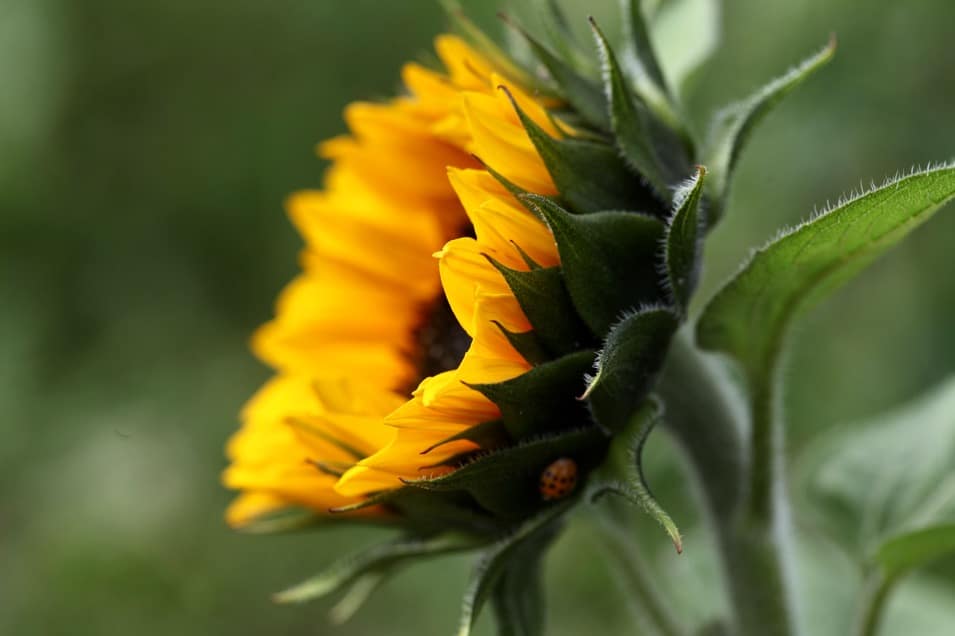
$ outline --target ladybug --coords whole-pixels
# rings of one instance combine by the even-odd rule
[[[574,460],[567,458],[560,458],[549,465],[541,475],[539,486],[540,493],[543,500],[548,501],[560,499],[567,496],[574,490],[577,480],[578,467]]]

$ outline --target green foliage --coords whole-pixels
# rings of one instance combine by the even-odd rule
[[[545,221],[553,233],[560,254],[563,277],[576,311],[598,337],[606,334],[611,325],[626,311],[656,301],[663,297],[656,269],[658,247],[664,232],[664,225],[655,218],[630,212],[606,211],[574,216],[549,199],[535,195],[521,195],[520,200],[537,212]]]
[[[710,301],[698,323],[697,334],[702,347],[727,353],[740,361],[753,385],[771,380],[771,371],[782,348],[787,328],[797,314],[847,281],[955,196],[955,168],[943,167],[916,173],[894,181],[845,202],[788,232],[756,252],[739,273]]]
[[[955,551],[955,416],[955,379],[951,379],[913,403],[865,423],[844,427],[818,439],[807,451],[800,469],[800,483],[815,522],[829,531],[844,548],[869,567],[879,567],[884,577],[891,579]]]
[[[784,75],[763,86],[753,95],[718,112],[711,123],[701,154],[701,161],[712,171],[711,185],[715,207],[708,224],[712,226],[718,221],[722,211],[733,170],[740,155],[750,135],[759,122],[790,92],[834,57],[836,45],[834,37],[827,46]]]
[[[605,143],[581,138],[556,139],[551,137],[523,112],[512,99],[515,108],[528,135],[539,153],[563,199],[575,213],[584,213],[610,209],[634,209],[651,212],[660,207],[651,194],[627,168],[614,147]]]
[[[478,545],[473,537],[448,533],[424,539],[416,538],[402,538],[389,542],[376,545],[364,552],[344,558],[333,564],[321,573],[297,585],[276,594],[273,599],[280,603],[300,603],[332,593],[353,582],[363,575],[370,572],[383,572],[402,560],[433,556],[451,552],[474,549]]]
[[[489,261],[500,271],[534,329],[534,333],[545,351],[552,356],[568,353],[579,349],[581,342],[581,325],[573,309],[573,305],[566,289],[561,269],[557,267],[543,268],[538,267],[525,271],[511,269],[488,256]],[[523,343],[524,350],[533,357],[537,356],[529,344]]]
[[[539,562],[544,552],[554,538],[561,514],[567,511],[571,502],[565,502],[550,507],[523,523],[513,532],[500,539],[482,554],[472,573],[471,580],[465,591],[458,636],[470,636],[475,623],[486,601],[493,595],[500,633],[510,636],[536,636],[542,632],[542,617],[539,574]]]
[[[682,538],[676,524],[652,494],[644,476],[642,455],[647,439],[661,416],[661,408],[657,400],[646,400],[641,407],[633,411],[627,424],[613,439],[605,463],[593,474],[588,490],[588,496],[593,500],[607,494],[615,494],[623,497],[638,506],[663,527],[678,553],[683,551]]]
[[[633,415],[644,402],[653,385],[660,368],[666,356],[671,338],[678,326],[678,317],[669,308],[651,307],[642,309],[626,316],[613,326],[597,359],[596,374],[590,382],[584,396],[590,403],[593,415],[599,425],[610,431],[619,432],[631,426]]]
[[[593,365],[594,351],[584,350],[541,364],[514,378],[494,384],[471,384],[467,385],[483,394],[500,408],[505,427],[513,439],[518,440],[532,436],[567,429],[576,428],[586,424],[586,415],[575,408],[575,399],[583,390],[585,372]]]
[[[674,199],[674,211],[667,225],[665,244],[665,259],[670,289],[676,306],[685,314],[692,294],[696,286],[702,261],[703,225],[704,216],[701,209],[701,203],[706,169],[698,166],[696,175],[676,192]]]

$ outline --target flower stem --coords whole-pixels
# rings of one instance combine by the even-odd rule
[[[665,598],[655,585],[650,575],[652,570],[635,544],[630,527],[623,527],[610,511],[600,510],[596,524],[601,534],[600,545],[603,549],[630,602],[630,607],[640,627],[640,633],[657,634],[661,636],[684,636],[688,633],[676,618]],[[604,502],[603,506],[610,502]]]
[[[743,424],[748,420],[722,369],[717,368],[711,356],[705,356],[692,345],[688,336],[682,334],[675,339],[659,387],[667,408],[666,417],[667,426],[684,448],[697,474],[712,524],[717,532],[726,586],[735,625],[732,633],[741,636],[793,636],[798,633],[793,609],[791,556],[792,534],[783,476],[782,430],[774,392],[775,382],[756,385],[750,413],[749,444]]]
[[[854,633],[858,636],[878,636],[888,596],[894,585],[896,579],[892,577],[887,577],[880,573],[871,574],[867,582]]]

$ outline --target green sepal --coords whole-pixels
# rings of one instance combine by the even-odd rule
[[[682,538],[678,528],[670,516],[654,497],[647,484],[642,467],[642,454],[647,438],[661,417],[662,407],[657,399],[649,399],[633,412],[626,427],[615,437],[610,445],[604,463],[593,472],[586,493],[589,500],[594,501],[607,494],[618,494],[640,507],[663,527],[679,554],[683,551]]]
[[[657,269],[659,249],[665,226],[656,218],[630,212],[606,211],[582,215],[571,214],[549,199],[535,195],[521,195],[520,200],[543,218],[553,232],[560,256],[564,280],[574,307],[595,335],[602,337],[627,309],[659,301],[664,295]]]
[[[560,267],[536,268],[526,271],[511,269],[489,256],[485,255],[489,262],[501,273],[531,325],[540,342],[551,356],[556,356],[579,349],[583,343],[582,339],[586,331],[578,319],[561,271]]]
[[[500,408],[505,426],[512,439],[519,440],[532,436],[580,427],[588,422],[587,412],[576,403],[576,398],[583,390],[585,373],[590,369],[594,359],[594,351],[584,350],[541,364],[514,378],[494,384],[467,384],[471,388],[478,391],[493,402]]]
[[[591,23],[604,69],[604,82],[610,109],[612,129],[617,147],[628,164],[648,182],[661,200],[669,202],[671,198],[671,187],[686,178],[690,171],[690,166],[683,140],[652,113],[642,99],[637,97],[620,68],[613,50],[592,18]]]
[[[950,165],[921,172],[889,182],[883,186],[849,200],[784,234],[756,252],[734,278],[725,285],[707,305],[697,325],[697,339],[702,347],[732,355],[741,363],[754,390],[769,381],[792,322],[797,315],[849,280],[955,197],[955,167]]]
[[[515,22],[506,19],[507,24],[523,37],[534,54],[547,70],[554,82],[559,88],[562,96],[588,123],[602,130],[609,130],[610,125],[606,98],[600,85],[583,76],[567,63]]]
[[[426,455],[437,448],[455,441],[467,440],[475,443],[483,450],[495,449],[512,441],[502,419],[497,419],[478,424],[440,441],[421,451],[421,455]]]
[[[497,321],[492,321],[495,325],[503,334],[514,349],[528,362],[534,365],[543,363],[551,359],[552,357],[538,337],[537,333],[533,330],[525,332],[514,332],[510,331]]]
[[[704,167],[698,165],[696,175],[676,191],[674,198],[674,211],[667,225],[665,244],[665,260],[670,290],[676,305],[685,316],[691,297],[698,281],[703,243],[703,217],[700,204],[706,172]]]
[[[501,87],[509,97],[527,133],[548,170],[563,200],[577,213],[586,213],[609,209],[633,209],[656,213],[661,208],[651,191],[644,187],[620,158],[615,147],[598,141],[575,138],[554,139],[526,115],[506,89]]]
[[[745,99],[730,105],[717,112],[710,125],[701,152],[701,161],[709,168],[713,203],[708,220],[709,227],[713,227],[722,215],[730,181],[738,159],[751,133],[759,122],[790,92],[834,57],[837,42],[833,36],[825,47],[782,76],[773,80]]]
[[[504,577],[515,576],[519,580],[528,576],[529,572],[520,572],[524,568],[536,566],[559,531],[560,519],[575,502],[569,500],[548,508],[518,526],[516,530],[500,539],[484,552],[475,566],[463,598],[460,626],[456,636],[469,636],[485,603],[489,598],[502,596],[512,589],[514,581],[508,583],[498,592],[495,588]],[[540,624],[530,622],[540,609],[529,604],[536,602],[533,596],[518,599],[523,606],[518,613],[511,613],[506,605],[499,608],[497,616],[499,623],[499,633],[532,636],[539,634]],[[533,593],[540,582],[534,581],[528,591]]]
[[[595,420],[604,428],[616,432],[631,426],[633,414],[646,399],[664,362],[673,335],[679,325],[679,317],[668,307],[650,307],[630,314],[614,325],[607,337],[604,347],[597,357],[596,372],[582,398],[588,401]]]
[[[534,438],[499,450],[476,456],[473,460],[455,471],[439,477],[414,480],[405,482],[410,489],[418,489],[429,496],[466,491],[482,506],[500,519],[525,519],[529,513],[545,505],[539,490],[540,477],[546,467],[556,460],[565,457],[573,459],[578,466],[580,482],[588,471],[603,459],[608,439],[605,434],[594,426]]]
[[[330,513],[337,514],[352,512],[376,506],[381,506],[395,513],[404,527],[413,529],[420,535],[438,532],[453,528],[469,533],[486,535],[500,530],[501,522],[485,513],[466,492],[449,492],[438,496],[415,488],[401,487],[373,494],[360,502],[330,509]]]
[[[300,603],[319,598],[336,591],[354,581],[366,572],[373,572],[388,568],[405,559],[413,559],[474,549],[482,544],[472,536],[457,533],[444,533],[426,538],[406,537],[374,546],[366,551],[346,557],[334,563],[319,574],[301,583],[274,595],[273,600],[279,603]]]

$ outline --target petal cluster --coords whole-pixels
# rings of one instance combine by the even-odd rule
[[[302,506],[322,512],[361,503],[368,495],[450,470],[448,461],[478,447],[467,439],[446,440],[476,425],[500,418],[500,407],[468,385],[496,383],[525,373],[532,365],[512,346],[506,334],[526,332],[532,327],[495,264],[526,271],[532,262],[548,267],[560,261],[552,235],[475,157],[480,157],[519,188],[544,195],[556,193],[555,186],[511,101],[550,134],[559,134],[541,102],[497,73],[486,59],[455,36],[439,36],[435,44],[446,74],[408,63],[402,73],[408,94],[386,103],[355,103],[345,111],[349,134],[320,144],[319,153],[332,161],[322,191],[304,191],[289,197],[288,212],[305,241],[301,274],[281,293],[274,318],[254,335],[253,350],[277,372],[242,411],[242,428],[230,439],[225,484],[242,492],[226,514],[231,524],[240,525],[287,506]],[[420,334],[431,312],[446,302],[470,344],[459,364],[433,376],[422,377]],[[355,514],[386,513],[379,508],[366,508]]]

